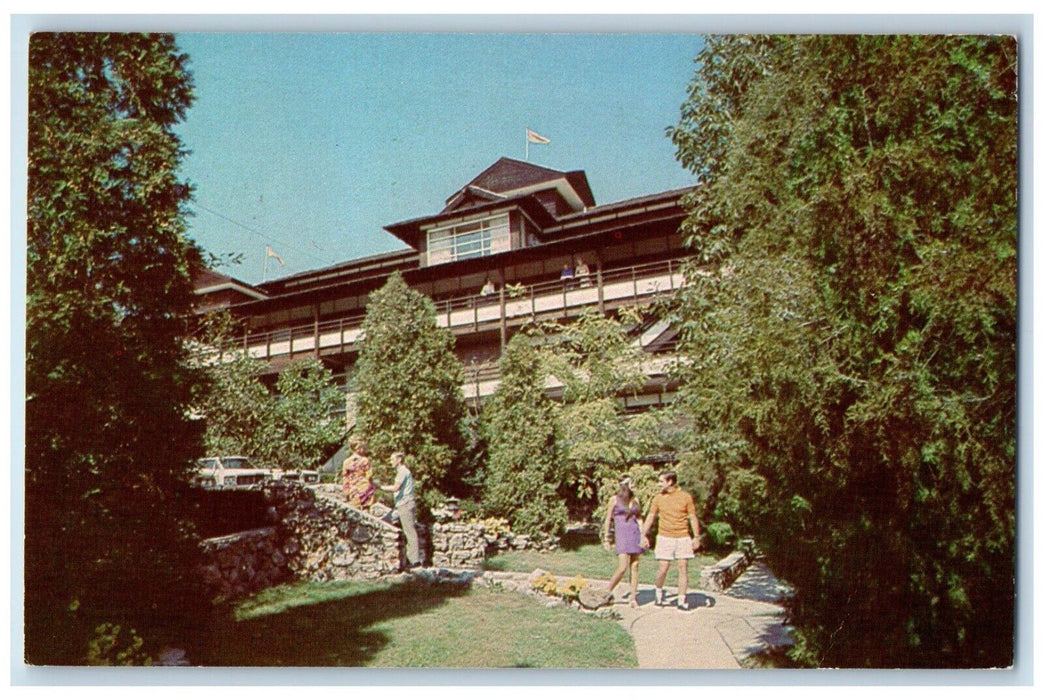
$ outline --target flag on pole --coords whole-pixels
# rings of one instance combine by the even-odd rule
[[[526,127],[526,136],[525,153],[526,161],[529,161],[529,147],[530,143],[541,144],[549,144],[551,140],[533,131],[528,127]]]
[[[547,138],[538,134],[527,127],[526,130],[527,142],[531,143],[540,144],[546,144],[550,143],[550,139]]]
[[[271,247],[266,245],[266,257],[274,257],[278,261],[280,265],[285,267],[285,264],[283,260]]]

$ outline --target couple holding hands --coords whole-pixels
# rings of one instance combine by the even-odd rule
[[[684,611],[691,610],[686,598],[688,582],[688,560],[693,558],[700,545],[700,529],[692,497],[677,486],[677,475],[671,471],[664,471],[659,476],[660,493],[653,498],[644,522],[640,518],[641,508],[629,478],[621,479],[619,489],[607,511],[603,527],[603,542],[607,550],[613,551],[613,544],[610,540],[611,530],[619,565],[609,583],[609,595],[630,569],[630,607],[637,608],[638,568],[640,555],[650,547],[648,533],[654,522],[660,519],[655,551],[658,567],[655,579],[655,605],[664,606],[663,585],[672,560],[678,563],[678,609]]]

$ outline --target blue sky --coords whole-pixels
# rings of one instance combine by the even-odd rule
[[[231,33],[219,34],[178,33],[179,48],[189,54],[197,98],[178,131],[190,153],[183,165],[183,176],[196,187],[189,235],[213,254],[242,254],[243,262],[221,270],[248,283],[261,282],[267,244],[285,261],[268,260],[268,280],[402,247],[402,243],[383,230],[384,225],[437,212],[453,192],[503,155],[524,160],[526,126],[551,140],[549,145],[530,145],[529,162],[561,170],[585,169],[597,202],[606,203],[692,184],[694,178],[678,164],[664,128],[676,123],[701,43],[699,35],[639,34]]]

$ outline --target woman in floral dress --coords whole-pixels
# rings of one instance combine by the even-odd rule
[[[346,500],[349,505],[362,510],[366,510],[376,502],[376,487],[373,481],[373,470],[367,454],[367,445],[361,437],[353,436],[349,441],[349,446],[353,453],[344,462],[342,468],[343,487]]]

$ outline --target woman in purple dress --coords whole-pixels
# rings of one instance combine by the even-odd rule
[[[620,480],[620,488],[607,510],[603,531],[603,542],[607,551],[613,551],[613,546],[610,540],[610,525],[612,525],[613,538],[619,564],[608,585],[610,596],[629,568],[630,570],[630,607],[637,608],[638,569],[639,558],[642,553],[640,525],[641,527],[640,505],[632,490],[632,482],[627,477]]]

